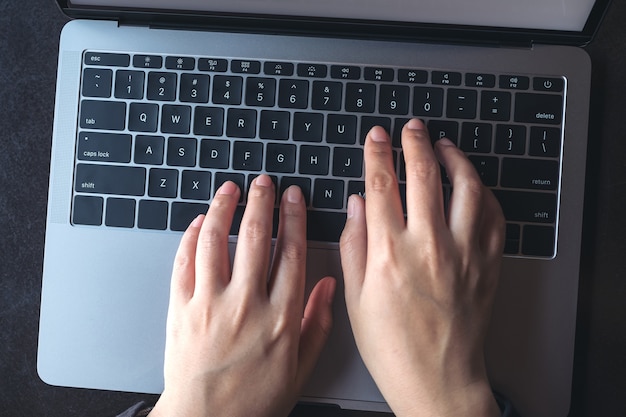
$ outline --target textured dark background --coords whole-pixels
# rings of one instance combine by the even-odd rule
[[[53,0],[35,0],[17,1],[0,0],[0,416],[113,416],[140,399],[155,401],[155,396],[50,387],[40,381],[36,372],[36,352],[47,193],[58,40],[65,17],[57,10]],[[572,416],[626,416],[626,116],[626,61],[626,1],[615,0],[596,39],[587,49],[594,63],[591,125],[585,211],[583,258]],[[371,416],[375,414],[345,412],[299,406],[293,416]]]

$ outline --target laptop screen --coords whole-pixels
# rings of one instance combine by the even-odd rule
[[[71,0],[73,6],[104,6],[111,8],[155,10],[180,10],[217,13],[252,14],[264,15],[366,20],[411,23],[443,24],[565,31],[582,31],[596,0],[419,0],[280,0],[111,0]]]

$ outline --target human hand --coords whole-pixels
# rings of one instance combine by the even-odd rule
[[[484,358],[484,342],[499,275],[504,236],[504,219],[499,204],[491,192],[483,186],[473,166],[456,146],[447,140],[439,140],[433,148],[424,124],[418,120],[411,120],[402,131],[402,144],[406,167],[406,191],[407,217],[405,221],[395,173],[389,137],[381,127],[371,129],[365,144],[365,200],[351,195],[348,205],[348,219],[340,242],[347,308],[358,348],[366,365],[391,408],[399,416],[495,416],[500,414],[488,382]],[[444,165],[453,187],[447,219],[444,213],[439,161]]]
[[[256,417],[287,415],[295,403],[316,361],[332,325],[331,306],[336,281],[329,277],[323,279],[314,287],[305,308],[304,302],[306,247],[306,211],[303,197],[297,186],[287,189],[281,201],[278,233],[274,255],[271,261],[272,216],[275,198],[273,183],[267,175],[261,175],[253,181],[241,225],[232,271],[229,257],[228,236],[240,192],[235,183],[227,182],[218,190],[206,216],[196,218],[182,237],[173,269],[168,317],[164,369],[165,389],[150,416],[185,417],[199,416]]]

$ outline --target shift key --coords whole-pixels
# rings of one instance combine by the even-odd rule
[[[75,185],[75,192],[81,192],[103,194],[142,196],[145,192],[146,170],[141,167],[89,164],[78,164],[76,168]]]

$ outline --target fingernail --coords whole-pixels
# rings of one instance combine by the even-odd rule
[[[198,215],[191,223],[189,227],[192,228],[197,228],[201,227],[205,216],[201,214],[202,215]]]
[[[424,124],[420,119],[414,118],[410,120],[409,120],[406,125],[409,129],[414,130],[424,130]]]
[[[452,141],[447,138],[444,138],[440,139],[436,142],[442,146],[456,146]]]
[[[258,185],[264,187],[271,187],[273,183],[270,177],[266,175],[261,175],[257,177],[256,177],[255,181],[256,185]]]
[[[227,181],[221,185],[217,192],[217,194],[230,195],[232,195],[237,191],[238,187],[236,184],[230,181]]]
[[[388,140],[388,136],[384,130],[385,129],[383,129],[379,127],[375,127],[370,130],[369,135],[371,139],[375,142],[387,142]]]
[[[302,193],[299,188],[298,186],[292,185],[285,191],[285,196],[288,202],[293,203],[299,203],[302,199],[303,198]]]

